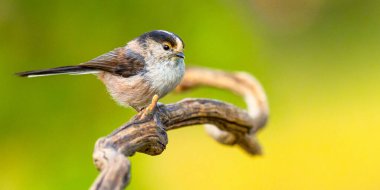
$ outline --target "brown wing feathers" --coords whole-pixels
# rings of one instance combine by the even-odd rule
[[[125,77],[129,77],[137,74],[144,71],[145,62],[143,57],[140,54],[130,51],[125,52],[125,48],[117,48],[112,51],[102,55],[94,59],[82,64],[75,66],[67,66],[48,69],[39,70],[22,72],[16,74],[23,77],[44,76],[62,74],[82,74],[93,73],[100,70]]]
[[[100,56],[94,59],[80,65],[87,67],[94,68],[101,70],[106,71],[113,74],[122,76],[127,77],[135,75],[144,70],[145,63],[144,58],[140,54],[130,51],[125,52],[125,48],[117,48],[110,52]]]

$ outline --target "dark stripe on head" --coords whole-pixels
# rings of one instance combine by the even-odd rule
[[[148,38],[153,40],[159,43],[167,42],[168,43],[173,47],[175,47],[179,44],[176,43],[176,38],[180,39],[181,43],[182,42],[184,48],[184,44],[181,38],[175,34],[168,32],[157,30],[156,30],[146,33],[145,33],[138,38],[139,42],[142,44],[146,44],[146,41]]]

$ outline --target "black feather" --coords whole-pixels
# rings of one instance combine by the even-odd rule
[[[84,73],[97,70],[97,69],[84,66],[80,65],[76,66],[66,66],[54,68],[40,70],[28,71],[17,73],[15,74],[22,77],[34,76],[45,75],[55,74],[76,73]]]

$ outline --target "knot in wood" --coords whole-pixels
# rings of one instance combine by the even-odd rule
[[[137,152],[146,153],[144,154],[152,155],[152,156],[161,154],[165,149],[168,142],[167,134],[165,130],[162,127],[158,126],[147,126],[151,128],[147,130],[145,130],[145,134],[143,134],[140,144],[141,145],[137,150]]]

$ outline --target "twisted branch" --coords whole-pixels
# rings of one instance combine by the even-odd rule
[[[152,103],[148,109],[139,113],[128,122],[107,136],[99,139],[96,143],[93,157],[96,166],[101,172],[90,189],[97,190],[123,189],[129,183],[130,175],[130,162],[126,157],[132,156],[136,151],[150,155],[157,155],[163,152],[168,141],[166,131],[177,128],[199,124],[206,124],[206,131],[216,140],[224,144],[231,145],[237,144],[249,153],[253,155],[261,153],[261,149],[254,135],[258,130],[264,126],[267,120],[268,112],[268,108],[265,94],[259,83],[250,75],[243,73],[228,73],[220,71],[198,68],[189,68],[186,72],[183,82],[178,86],[177,91],[182,91],[191,89],[198,86],[205,85],[230,90],[244,97],[248,107],[248,112],[228,103],[209,99],[186,99],[176,103],[167,105],[157,104],[157,99],[153,98]]]

